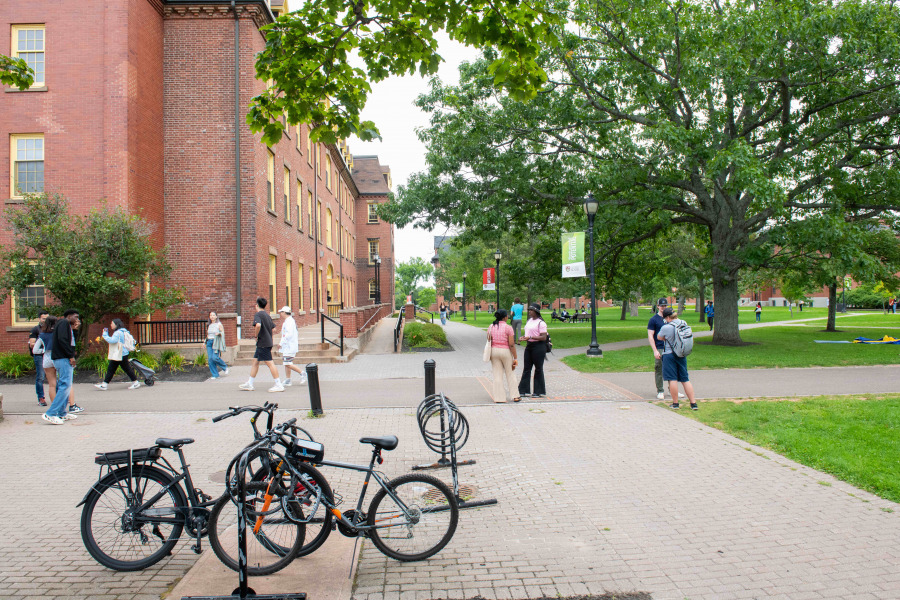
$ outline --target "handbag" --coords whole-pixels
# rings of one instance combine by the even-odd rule
[[[490,332],[488,332],[488,338],[485,345],[483,353],[483,362],[490,362],[491,358],[491,348],[492,340],[491,342]]]

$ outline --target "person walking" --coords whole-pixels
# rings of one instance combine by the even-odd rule
[[[54,425],[62,425],[67,420],[76,419],[76,415],[67,412],[67,408],[72,379],[76,348],[74,332],[72,327],[79,319],[78,311],[74,309],[68,309],[54,327],[51,355],[58,379],[58,385],[52,401],[47,411],[42,415],[42,419]]]
[[[509,314],[506,310],[500,309],[494,313],[495,321],[488,329],[487,338],[491,343],[491,352],[490,359],[492,366],[493,392],[493,399],[495,403],[506,403],[511,395],[513,402],[518,402],[522,399],[517,393],[514,371],[517,364],[517,355],[515,344],[514,330],[507,322]],[[504,390],[504,379],[507,383],[505,392]]]
[[[686,357],[677,356],[673,350],[677,334],[676,327],[680,321],[675,315],[672,307],[667,307],[661,312],[665,324],[658,335],[658,339],[664,341],[663,362],[663,378],[669,382],[670,394],[673,400],[669,407],[676,410],[680,408],[678,397],[678,383],[681,382],[684,391],[688,398],[691,410],[698,410],[693,387],[689,380]]]
[[[41,330],[39,336],[39,340],[43,350],[42,359],[42,367],[46,383],[50,394],[55,394],[57,381],[56,371],[53,365],[52,358],[53,330],[58,320],[54,315],[47,315],[41,326]],[[47,406],[45,401],[41,406]]]
[[[253,323],[257,338],[256,349],[248,380],[238,388],[245,391],[255,391],[254,381],[259,369],[260,362],[265,363],[275,381],[273,387],[269,388],[268,392],[281,392],[285,389],[278,376],[278,372],[273,361],[272,352],[274,323],[269,314],[265,309],[268,303],[267,298],[257,297],[256,304],[258,311],[254,317]]]
[[[512,329],[513,327],[515,344],[519,344],[518,339],[520,335],[522,324],[522,318],[524,310],[524,305],[521,304],[520,298],[516,297],[510,311],[511,318],[510,319]]]
[[[305,385],[307,382],[307,376],[305,370],[292,364],[299,349],[298,329],[292,315],[291,307],[285,306],[279,311],[283,322],[281,330],[281,340],[280,351],[282,355],[285,374],[283,384],[286,388],[292,385],[291,370],[300,374],[300,385]]]
[[[708,300],[704,311],[706,315],[708,325],[711,332],[713,330],[714,310],[714,306],[711,300]]]
[[[890,298],[888,304],[888,312],[893,313],[891,314],[895,313],[895,300],[894,298]]]
[[[547,351],[546,341],[548,337],[547,327],[541,316],[538,304],[532,304],[528,309],[528,319],[524,328],[524,335],[518,340],[526,343],[524,351],[523,373],[518,386],[519,397],[526,397],[545,398],[546,394],[543,366]],[[534,368],[533,388],[531,373]]]
[[[50,313],[45,310],[41,310],[38,319],[38,324],[31,329],[29,336],[29,349],[32,355],[36,373],[35,378],[35,388],[38,405],[45,407],[48,405],[45,400],[44,387],[44,383],[45,375],[43,366],[45,349],[43,344],[38,344],[42,327]]]
[[[442,325],[446,325],[447,319],[447,306],[442,302],[439,307],[439,312],[441,323]]]
[[[104,328],[102,335],[103,339],[108,343],[108,366],[104,381],[94,385],[97,389],[105,391],[120,366],[132,383],[128,389],[136,389],[140,387],[140,383],[129,361],[129,354],[127,338],[131,336],[121,319],[116,318],[111,321],[110,328]]]
[[[208,316],[209,320],[207,331],[206,347],[208,367],[211,374],[210,380],[217,380],[220,376],[220,371],[222,376],[227,376],[229,372],[228,366],[221,357],[221,354],[226,348],[224,327],[218,318],[216,311],[210,311]]]
[[[755,318],[756,322],[760,322],[761,320],[761,313],[762,311],[761,302],[757,302],[755,309]]]
[[[802,300],[801,299],[798,303],[799,307],[799,311],[802,313],[803,309],[804,301]]]

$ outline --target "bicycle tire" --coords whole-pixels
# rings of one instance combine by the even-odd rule
[[[372,499],[367,518],[367,526],[374,527],[367,532],[373,544],[386,556],[404,562],[423,560],[439,552],[448,544],[457,527],[459,508],[456,500],[448,486],[436,478],[428,475],[412,473],[390,480],[386,485],[413,513],[408,519],[402,510],[383,487]],[[417,534],[424,546],[412,547]],[[400,540],[408,540],[406,545]]]
[[[120,468],[100,479],[88,495],[82,512],[81,523],[82,539],[89,554],[103,566],[118,571],[134,571],[144,569],[160,561],[171,552],[183,531],[184,523],[161,525],[171,529],[165,537],[159,524],[148,532],[144,530],[148,524],[141,525],[134,529],[134,525],[126,525],[128,507],[148,499],[173,482],[173,477],[161,469],[145,465]],[[151,507],[163,516],[180,514],[184,518],[188,506],[186,497],[180,485],[175,485]],[[117,550],[132,554],[156,543],[158,537],[161,541],[156,549],[140,558],[124,560],[109,553]],[[110,528],[113,536],[118,536],[111,549],[105,551],[100,544],[111,536],[108,532],[100,536],[101,526]],[[131,471],[132,489],[138,491],[138,499],[129,502],[119,482],[127,489],[130,470]],[[141,543],[134,545],[134,539],[139,539]]]
[[[280,496],[276,501],[275,507],[270,504],[265,514],[260,514],[268,484],[263,482],[250,482],[246,484],[247,522],[247,548],[248,574],[254,576],[269,575],[281,570],[293,561],[302,546],[305,535],[305,525],[291,521],[284,515]],[[236,530],[230,531],[237,522],[237,506],[227,492],[216,503],[211,511],[208,532],[208,539],[215,554],[224,565],[235,571],[239,570],[237,536]],[[221,538],[227,530],[235,536],[229,540]],[[256,520],[260,519],[258,531],[254,531]]]

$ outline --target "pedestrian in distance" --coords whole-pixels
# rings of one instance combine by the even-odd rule
[[[803,309],[804,301],[802,300],[801,299],[798,303],[799,307],[799,311],[802,313]]]
[[[524,350],[523,373],[518,386],[519,397],[529,397],[542,398],[546,397],[546,391],[543,366],[546,357],[548,333],[546,324],[541,316],[539,305],[533,304],[528,307],[528,319],[525,325],[523,336],[518,340],[527,343]],[[532,368],[534,372],[533,387],[532,386]]]
[[[495,403],[506,403],[511,396],[514,403],[522,399],[517,393],[514,370],[517,365],[517,352],[515,346],[515,334],[513,329],[507,322],[509,314],[506,310],[501,309],[494,312],[495,322],[488,328],[487,337],[491,344],[490,360],[492,365],[493,393],[493,399]],[[506,381],[506,390],[504,390],[504,381]]]
[[[657,337],[665,322],[661,314],[668,304],[666,298],[659,298],[656,304],[653,308],[654,314],[650,319],[647,326],[648,332],[648,341],[653,352],[655,361],[654,366],[655,381],[657,393],[657,399],[662,401],[665,397],[665,389],[664,385],[662,356],[664,349],[664,342]],[[678,396],[673,396],[673,398],[684,397],[679,393]]]
[[[45,380],[50,394],[55,394],[57,382],[56,371],[53,365],[52,358],[53,330],[58,320],[54,315],[47,315],[41,326],[41,330],[39,336],[39,342],[42,347],[43,352],[42,359],[42,366]],[[45,401],[41,406],[47,406]]]
[[[707,320],[709,327],[710,332],[713,330],[714,312],[714,306],[712,301],[708,300],[706,306],[704,310]]]
[[[121,367],[132,383],[128,389],[136,389],[140,387],[140,383],[129,361],[129,353],[135,349],[134,339],[125,327],[121,319],[116,318],[111,321],[109,328],[103,328],[102,337],[108,344],[108,367],[103,382],[94,385],[97,389],[106,391],[117,370]]]
[[[662,310],[662,317],[665,322],[657,337],[664,342],[663,359],[663,378],[669,382],[670,394],[674,401],[668,406],[676,410],[680,408],[678,397],[678,383],[680,382],[689,401],[691,410],[698,410],[693,387],[689,380],[686,356],[679,356],[675,351],[677,333],[676,329],[683,321],[677,318],[671,306]]]
[[[266,309],[268,302],[266,298],[258,297],[256,301],[257,312],[254,317],[253,324],[257,338],[256,349],[248,380],[238,387],[243,391],[255,391],[254,381],[259,369],[259,363],[264,363],[268,368],[274,380],[274,385],[267,391],[272,392],[283,392],[285,388],[279,378],[272,356],[274,322]]]
[[[215,380],[222,376],[227,376],[229,372],[228,366],[221,357],[222,353],[226,348],[224,327],[218,318],[216,311],[210,311],[208,316],[209,320],[207,331],[206,347],[208,367],[211,374],[210,380]]]
[[[292,385],[291,370],[300,374],[300,385],[305,385],[307,382],[307,376],[305,370],[292,364],[299,349],[298,329],[292,315],[291,307],[285,306],[279,311],[282,321],[280,351],[282,355],[285,377],[283,383],[284,387],[288,387]]]
[[[50,313],[45,310],[39,311],[38,324],[31,329],[28,340],[30,353],[32,354],[35,370],[35,388],[38,405],[43,406],[48,406],[45,400],[44,387],[44,383],[45,375],[43,366],[44,358],[44,347],[42,343],[38,344],[42,327]]]
[[[889,312],[893,314],[895,313],[895,300],[894,298],[890,298],[888,304],[888,312]]]
[[[442,325],[446,325],[447,319],[447,306],[442,302],[439,306],[439,312],[441,323]]]
[[[756,322],[760,322],[761,320],[761,313],[762,311],[761,302],[757,302],[755,309],[755,318]]]
[[[73,368],[75,364],[76,346],[73,325],[79,321],[78,311],[74,309],[68,309],[54,327],[51,355],[54,367],[57,373],[58,383],[55,394],[48,410],[42,415],[42,419],[54,425],[62,425],[67,420],[75,419],[76,415],[72,414],[67,411],[70,390],[72,386]]]
[[[512,306],[509,312],[511,316],[510,320],[510,324],[513,329],[515,344],[519,344],[518,339],[520,335],[522,324],[522,319],[525,308],[521,303],[520,298],[516,297]]]

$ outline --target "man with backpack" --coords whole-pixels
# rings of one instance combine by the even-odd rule
[[[681,382],[690,403],[691,410],[698,410],[693,387],[689,380],[686,357],[691,353],[693,345],[692,331],[685,321],[677,318],[672,308],[667,306],[662,312],[662,317],[665,322],[658,335],[658,339],[664,341],[664,348],[662,359],[663,378],[669,382],[671,396],[673,400],[669,407],[676,410],[680,408],[678,400],[678,382]]]

